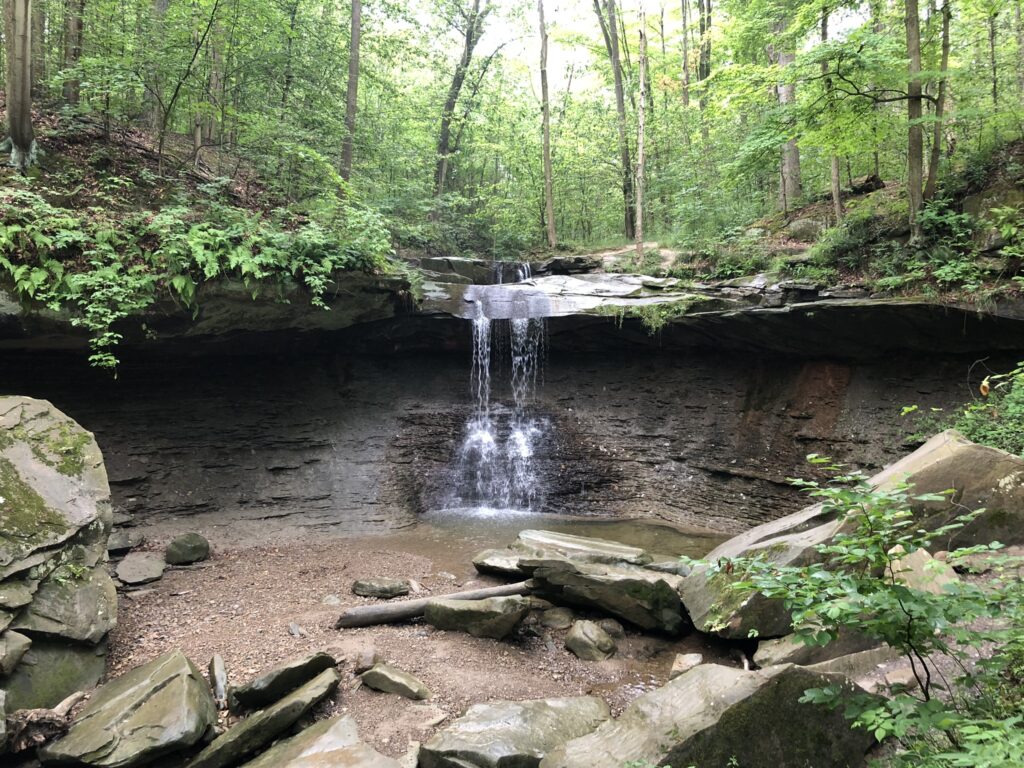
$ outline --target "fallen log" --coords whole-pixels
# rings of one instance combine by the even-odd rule
[[[25,709],[16,711],[7,717],[7,734],[9,738],[8,750],[15,753],[41,746],[64,735],[70,726],[70,711],[87,696],[84,692],[75,692],[51,709]]]
[[[517,583],[425,598],[355,607],[347,610],[335,621],[334,629],[362,627],[404,621],[421,616],[430,600],[443,599],[454,599],[473,600],[504,596],[523,595],[529,593],[528,580]]]

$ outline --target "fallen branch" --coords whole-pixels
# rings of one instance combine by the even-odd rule
[[[74,706],[87,696],[80,691],[72,694],[51,709],[30,709],[14,711],[7,719],[8,734],[10,741],[9,748],[15,753],[40,746],[65,734],[69,726],[69,715]]]
[[[335,621],[334,629],[361,627],[405,621],[422,615],[428,603],[437,599],[457,599],[472,600],[503,596],[524,595],[528,593],[528,581],[488,588],[391,603],[355,607],[347,610]]]

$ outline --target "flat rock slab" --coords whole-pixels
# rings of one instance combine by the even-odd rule
[[[570,740],[590,733],[609,718],[608,706],[596,697],[572,697],[518,702],[500,701],[472,706],[465,715],[437,734],[422,746],[419,755],[419,768],[465,768],[470,765],[479,768],[535,768],[549,751]]]
[[[44,765],[80,765],[128,768],[146,764],[159,757],[195,745],[211,725],[216,722],[216,711],[210,690],[198,669],[179,651],[173,651],[129,672],[99,688],[75,720],[65,736],[40,750],[39,756]]]
[[[589,621],[576,621],[565,639],[565,647],[580,659],[590,661],[600,661],[610,658],[616,652],[616,644],[613,638],[595,622]]]
[[[614,541],[541,530],[524,530],[518,534],[518,543],[530,550],[541,550],[545,552],[555,553],[564,557],[582,562],[615,564],[622,563],[641,565],[651,562],[651,556],[643,549],[622,544]]]
[[[325,652],[319,652],[292,660],[263,674],[246,684],[233,689],[230,694],[239,707],[253,709],[264,707],[275,702],[300,686],[311,680],[324,671],[335,667],[337,663],[335,658]]]
[[[11,580],[0,585],[0,609],[16,609],[25,606],[30,602],[38,587],[39,581],[31,579]]]
[[[112,555],[121,555],[141,545],[145,540],[143,535],[137,531],[120,528],[113,531],[108,539],[107,548],[108,553]]]
[[[333,693],[341,679],[336,669],[332,668],[324,671],[300,688],[266,709],[258,711],[238,723],[213,741],[188,764],[188,768],[222,768],[240,762],[270,743],[302,717],[320,701]]]
[[[684,674],[699,665],[703,663],[703,656],[699,653],[689,653],[687,654],[677,654],[674,659],[669,674],[669,679],[672,680]]]
[[[13,628],[34,634],[58,637],[80,642],[97,644],[117,623],[117,594],[114,584],[105,567],[99,566],[78,574],[59,568],[40,585],[31,602],[21,613]]]
[[[106,642],[93,646],[39,638],[32,641],[31,647],[25,652],[16,668],[5,678],[0,681],[0,688],[6,691],[9,712],[20,709],[52,708],[72,693],[93,688],[104,674],[106,663]]]
[[[131,552],[116,566],[116,574],[119,580],[128,585],[139,585],[156,581],[162,577],[166,564],[163,553],[155,552]]]
[[[523,567],[531,573],[534,583],[533,591],[556,602],[567,602],[600,609],[643,629],[677,633],[683,626],[686,619],[681,600],[677,591],[683,580],[676,575],[653,572],[637,566],[575,563],[563,560],[523,560]]]
[[[358,580],[353,583],[352,589],[353,593],[359,596],[383,599],[391,599],[396,597],[408,595],[411,591],[411,586],[409,581],[405,579],[374,578]]]
[[[439,598],[428,603],[424,613],[424,618],[427,623],[439,629],[465,632],[473,636],[497,639],[502,639],[512,633],[534,606],[530,599],[516,596],[490,598],[479,600],[460,600]]]
[[[387,693],[394,693],[413,700],[424,700],[430,697],[430,691],[422,682],[407,672],[385,663],[378,663],[362,674],[361,678],[364,684],[371,689]]]
[[[775,768],[804,768],[808,766],[860,768],[874,739],[863,729],[854,729],[844,716],[842,704],[837,709],[799,702],[806,689],[838,684],[851,694],[855,688],[846,678],[819,674],[794,665],[775,666],[761,671],[749,671],[705,663],[637,699],[615,720],[607,721],[590,734],[577,738],[549,752],[541,764],[542,768],[621,768],[627,764],[698,766],[771,766]]]
[[[344,716],[321,721],[307,728],[295,736],[280,742],[256,759],[244,764],[243,768],[401,768],[399,761],[382,755],[359,739],[356,723],[351,717]]]
[[[839,657],[864,651],[879,646],[879,641],[857,632],[842,630],[836,639],[824,646],[806,644],[796,636],[791,634],[780,638],[761,640],[752,658],[757,667],[766,667],[779,664],[790,663],[806,666],[813,665]]]
[[[185,565],[206,560],[210,554],[210,544],[206,538],[195,532],[189,532],[175,537],[167,546],[165,552],[165,559],[168,564],[177,565]]]

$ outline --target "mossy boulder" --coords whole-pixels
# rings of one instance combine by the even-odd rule
[[[843,677],[817,673],[794,665],[775,666],[761,671],[750,671],[706,663],[690,670],[665,685],[634,700],[618,719],[604,723],[592,733],[573,740],[551,751],[540,764],[541,768],[621,768],[625,765],[674,766],[771,766],[775,768],[858,768],[865,764],[865,754],[874,741],[864,729],[854,729],[842,709],[801,702],[805,689],[837,685],[845,695],[852,695],[855,687]]]
[[[42,583],[31,601],[13,624],[13,628],[32,635],[41,635],[95,644],[101,641],[116,624],[117,614],[117,594],[112,579],[102,566],[79,571],[62,568],[57,570]]]
[[[0,688],[6,692],[9,710],[53,707],[75,691],[88,690],[95,686],[104,673],[106,664],[106,643],[94,646],[59,641],[35,639],[11,674],[2,680]]]

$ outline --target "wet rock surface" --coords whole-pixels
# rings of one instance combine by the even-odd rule
[[[420,768],[464,768],[469,765],[478,768],[503,768],[508,765],[517,768],[534,768],[549,751],[570,740],[588,734],[609,717],[607,705],[596,697],[578,697],[516,702],[500,701],[472,706],[464,715],[424,744],[419,753]]]
[[[39,751],[43,765],[80,765],[128,768],[147,764],[159,757],[195,745],[216,719],[216,711],[210,690],[198,669],[178,651],[160,657],[99,688],[88,704],[75,719],[67,735]]]

